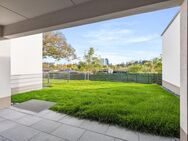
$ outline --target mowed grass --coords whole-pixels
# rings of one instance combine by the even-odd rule
[[[56,105],[51,108],[52,110],[71,115],[76,117],[99,121],[103,123],[108,123],[128,128],[137,131],[158,135],[175,137],[179,137],[180,128],[179,123],[180,125],[179,113],[180,115],[179,106],[179,98],[174,96],[162,89],[159,85],[153,84],[140,84],[132,83],[110,82],[88,81],[72,81],[68,82],[60,80],[54,80],[52,86],[41,90],[23,93],[18,95],[12,96],[12,101],[15,103],[23,102],[32,99],[46,100],[49,101],[56,102]]]

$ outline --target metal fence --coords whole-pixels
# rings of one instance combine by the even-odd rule
[[[108,74],[95,74],[81,73],[77,73],[61,72],[53,73],[55,72],[51,73],[43,73],[43,83],[45,84],[49,84],[52,82],[49,80],[53,79],[64,80],[70,81],[68,80],[83,80],[100,81],[105,81],[122,82],[130,82],[141,83],[150,84],[154,83],[159,84],[161,85],[162,81],[162,76],[161,74],[149,73],[126,73]]]

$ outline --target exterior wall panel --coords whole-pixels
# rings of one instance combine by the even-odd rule
[[[11,40],[11,88],[12,94],[15,94],[28,91],[41,89],[42,87],[42,34],[36,34],[38,35],[34,35],[12,39]]]
[[[180,125],[181,129],[180,136],[180,141],[188,141],[188,104],[188,76],[187,71],[188,73],[188,66],[187,68],[188,62],[188,35],[187,37],[188,31],[188,27],[187,29],[188,21],[188,1],[186,0],[184,0],[183,5],[182,3],[180,15],[181,15],[180,21],[181,31],[181,44],[180,42],[181,48],[180,46],[181,52],[180,50],[181,56],[181,69],[180,67],[181,73],[181,80],[180,95],[181,93],[180,100]]]
[[[163,86],[173,92],[177,94],[179,94],[180,84],[180,15],[179,13],[176,17],[168,27],[165,31],[162,36],[163,44],[162,54],[163,64],[162,78],[163,80]]]
[[[4,41],[0,41],[0,108],[4,108],[5,107],[10,106],[10,97],[11,93],[10,76],[10,41],[8,40],[2,40]]]

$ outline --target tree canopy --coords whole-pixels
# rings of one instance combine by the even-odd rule
[[[49,57],[54,59],[58,61],[62,59],[71,60],[75,59],[76,58],[75,49],[69,44],[68,43],[64,35],[60,32],[52,31],[54,32],[48,32],[43,34],[43,58],[45,58]]]
[[[157,57],[151,60],[137,61],[129,62],[126,64],[127,68],[128,73],[129,72],[136,73],[140,72],[151,73],[162,73],[162,59],[160,56],[159,58]]]
[[[84,60],[79,62],[79,66],[80,70],[84,71],[93,72],[95,73],[96,72],[101,68],[100,58],[99,57],[95,55],[95,51],[94,48],[91,47],[85,54],[83,59]]]

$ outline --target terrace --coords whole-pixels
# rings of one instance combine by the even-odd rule
[[[106,124],[101,124],[96,122],[92,122],[87,120],[82,120],[71,117],[64,114],[59,114],[55,112],[49,110],[45,110],[41,112],[37,113],[32,112],[13,107],[11,107],[0,111],[1,115],[0,120],[0,127],[1,125],[0,132],[0,140],[5,141],[48,141],[89,141],[87,140],[94,141],[128,141],[126,140],[133,141],[147,141],[145,140],[152,141],[178,141],[178,139],[172,138],[168,138],[156,136],[152,136],[124,129],[114,126],[110,126]]]
[[[175,137],[180,137],[181,141],[188,141],[187,132],[187,29],[187,0],[145,0],[141,1],[117,0],[119,1],[110,0],[106,4],[106,0],[89,0],[85,1],[79,0],[70,0],[54,3],[43,1],[37,3],[37,1],[22,2],[17,0],[13,1],[8,1],[0,0],[0,32],[0,37],[2,41],[0,43],[0,82],[1,86],[0,91],[1,94],[0,99],[0,140],[20,141],[37,140],[67,140],[71,141],[78,140],[82,141],[86,140],[99,140],[103,141],[108,140],[123,141],[127,140],[132,141],[161,140],[180,140]],[[177,6],[181,6],[181,58],[181,66],[180,111],[177,97],[174,97],[157,86],[149,85],[138,85],[126,83],[122,84],[119,83],[115,86],[106,82],[104,85],[100,84],[96,84],[90,88],[77,91],[80,87],[72,87],[68,85],[64,88],[60,87],[62,82],[59,84],[42,90],[25,93],[20,95],[12,96],[12,102],[16,103],[33,99],[44,100],[57,103],[51,109],[60,113],[53,112],[50,110],[45,110],[38,112],[33,112],[17,108],[11,106],[10,61],[10,51],[8,48],[10,44],[9,39],[44,32],[61,28],[65,28],[104,20],[146,12]],[[140,113],[140,109],[145,109],[150,116],[146,122],[144,117],[146,114]],[[168,138],[150,135],[141,133],[141,132],[173,137],[174,138]],[[151,97],[146,102],[140,94],[140,92],[145,96]],[[121,117],[121,113],[129,115],[130,119],[125,117]],[[109,95],[114,91],[118,91],[114,97]],[[161,123],[152,124],[162,117]],[[127,92],[127,95],[122,95],[121,89]],[[96,99],[104,99],[103,105]],[[155,93],[155,101],[153,98],[149,93]],[[119,102],[124,98],[128,104]],[[128,125],[124,125],[122,120],[127,120]],[[68,95],[57,92],[66,91]],[[89,93],[93,93],[95,97],[90,97]],[[135,97],[131,97],[130,92],[132,95],[134,90]],[[113,115],[113,109],[115,109],[116,115]],[[180,120],[178,116],[173,116],[180,113]],[[138,123],[145,123],[145,127]],[[74,117],[83,118],[78,120]],[[160,105],[155,103],[156,99]],[[110,116],[109,120],[104,118]],[[65,101],[59,99],[63,97]],[[148,103],[153,106],[148,107]],[[82,81],[79,85],[83,85]],[[121,126],[116,128],[116,125]],[[71,89],[75,90],[74,93]],[[75,85],[78,85],[76,81]],[[120,128],[125,127],[127,129]],[[53,95],[48,94],[53,93]]]

